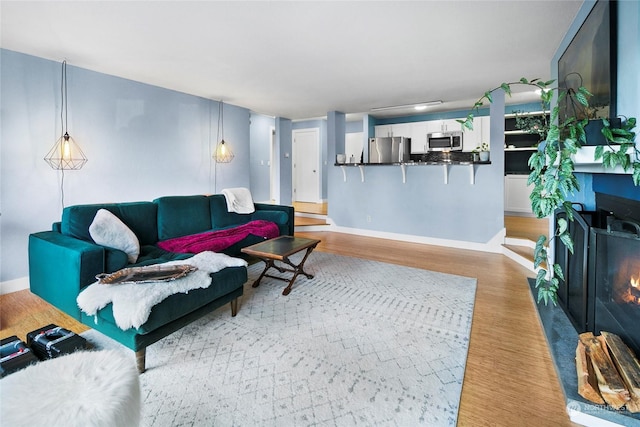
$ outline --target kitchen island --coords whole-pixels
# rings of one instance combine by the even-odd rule
[[[449,170],[450,166],[462,165],[468,167],[470,172],[470,183],[475,184],[475,166],[480,165],[490,165],[492,161],[474,161],[472,152],[430,152],[419,155],[411,154],[412,160],[405,162],[377,163],[335,163],[335,166],[341,166],[343,174],[343,181],[347,182],[347,176],[346,167],[358,167],[360,171],[361,182],[365,182],[365,168],[371,166],[399,166],[402,173],[402,182],[406,184],[406,168],[413,166],[442,166],[444,173],[444,183],[448,185]]]

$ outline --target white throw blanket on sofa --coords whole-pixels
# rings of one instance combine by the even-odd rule
[[[234,188],[224,189],[220,192],[225,196],[227,204],[228,212],[234,212],[242,214],[254,213],[255,209],[252,197],[250,191],[246,188],[240,187],[238,188]]]
[[[178,293],[188,293],[189,290],[208,287],[211,283],[210,273],[216,272],[230,266],[247,266],[247,262],[243,259],[231,257],[221,253],[207,252],[197,254],[189,259],[169,262],[163,265],[177,265],[188,264],[199,268],[185,277],[171,281],[158,283],[121,284],[117,285],[104,285],[97,282],[84,289],[77,297],[77,302],[80,309],[88,315],[95,316],[96,324],[98,321],[97,312],[108,304],[113,302],[113,313],[116,323],[121,329],[138,328],[148,320],[152,307],[172,295]]]

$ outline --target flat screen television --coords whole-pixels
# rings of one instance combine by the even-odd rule
[[[589,100],[589,108],[585,109],[568,96],[559,104],[559,116],[561,121],[568,116],[575,116],[579,119],[587,118],[591,119],[612,118],[616,117],[616,92],[617,54],[616,50],[617,42],[616,32],[617,28],[617,12],[616,1],[598,0],[564,52],[558,61],[558,85],[561,90],[575,91],[582,85],[594,95]],[[604,136],[600,142],[591,140],[587,137],[587,145],[597,145],[604,142]]]

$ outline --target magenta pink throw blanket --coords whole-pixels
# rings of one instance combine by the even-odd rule
[[[265,238],[273,238],[279,236],[279,228],[275,223],[263,220],[254,220],[242,225],[228,229],[214,231],[179,237],[158,242],[157,246],[164,250],[179,253],[199,253],[205,251],[210,251],[219,252],[242,240],[250,234]]]

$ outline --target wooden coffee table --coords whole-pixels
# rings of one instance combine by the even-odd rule
[[[313,250],[321,240],[304,238],[289,236],[280,236],[242,249],[242,252],[260,259],[265,262],[265,268],[257,280],[253,283],[252,287],[258,287],[262,278],[266,276],[272,278],[289,282],[287,287],[283,290],[282,294],[286,296],[291,292],[292,286],[299,274],[302,274],[311,280],[314,276],[304,271],[304,264]],[[287,272],[294,272],[293,277],[287,278],[266,274],[268,270],[273,267],[282,273]],[[297,265],[290,261],[289,257],[306,249],[304,257]],[[293,268],[276,265],[276,261],[284,263]]]

